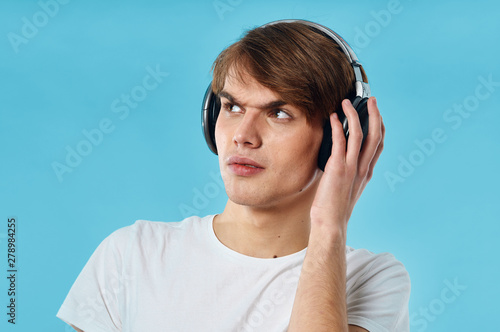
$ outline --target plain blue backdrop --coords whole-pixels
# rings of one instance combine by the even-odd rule
[[[498,202],[500,67],[498,3],[493,1],[312,1],[308,0],[286,1],[213,0],[199,1],[2,1],[0,5],[0,272],[0,331],[70,331],[55,315],[79,272],[100,242],[113,231],[140,219],[177,221],[190,214],[205,215],[222,211],[227,198],[220,183],[217,158],[208,150],[200,129],[200,105],[210,78],[210,66],[218,53],[241,36],[244,30],[281,18],[302,18],[322,23],[342,35],[352,45],[364,65],[387,127],[384,150],[371,181],[357,205],[349,223],[348,245],[377,252],[391,252],[407,266],[412,282],[410,309],[412,331],[477,331],[497,326],[500,269],[498,256],[499,206]],[[16,325],[8,324],[7,218],[17,217]]]

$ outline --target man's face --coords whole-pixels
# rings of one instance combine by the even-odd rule
[[[298,108],[283,102],[277,94],[260,84],[250,76],[244,75],[242,83],[232,75],[227,76],[223,90],[220,94],[222,106],[216,125],[215,134],[221,173],[229,199],[235,203],[243,205],[266,208],[289,205],[301,201],[314,190],[322,172],[317,167],[318,153],[323,134],[321,120],[313,119],[308,123],[304,112]]]

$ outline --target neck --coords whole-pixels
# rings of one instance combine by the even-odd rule
[[[241,205],[228,200],[224,212],[216,216],[214,220],[214,231],[220,241],[229,248],[242,254],[253,257],[264,258],[282,257],[299,251],[307,247],[310,229],[310,209],[314,195],[298,201],[271,207],[256,207]],[[316,188],[311,188],[313,194]]]

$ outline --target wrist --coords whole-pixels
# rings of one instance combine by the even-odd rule
[[[327,226],[329,227],[311,227],[311,231],[309,235],[309,239],[307,253],[310,259],[314,257],[313,261],[318,260],[324,262],[330,262],[340,255],[345,256],[346,236],[344,229],[337,227]]]
[[[324,241],[341,242],[343,241],[345,243],[347,232],[347,224],[341,221],[329,220],[327,221],[319,219],[312,219],[310,226],[310,238],[315,239],[317,238]]]

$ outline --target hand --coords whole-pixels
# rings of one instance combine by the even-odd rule
[[[326,165],[311,208],[311,227],[317,225],[346,234],[348,220],[358,199],[372,176],[374,167],[383,149],[383,142],[385,134],[385,128],[375,98],[371,97],[368,101],[369,127],[368,134],[361,151],[360,150],[363,135],[358,116],[350,101],[346,99],[342,102],[342,107],[348,121],[350,133],[346,151],[346,142],[342,126],[335,112],[330,117],[333,144],[331,154]]]

